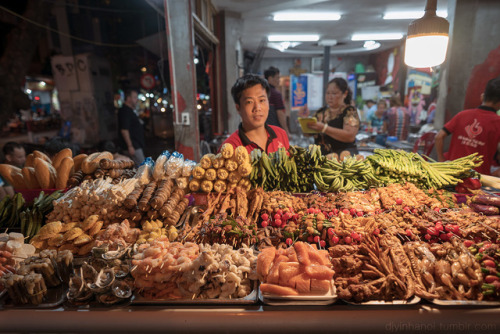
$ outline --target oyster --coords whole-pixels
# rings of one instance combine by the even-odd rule
[[[121,246],[118,250],[108,251],[103,254],[102,253],[102,258],[106,260],[110,260],[119,259],[126,255],[130,251],[130,247],[127,247]]]
[[[120,298],[111,293],[104,293],[106,294],[101,294],[97,296],[97,300],[101,303],[107,305],[112,305],[122,301],[123,299]]]
[[[89,300],[93,295],[92,291],[89,290],[84,283],[81,277],[77,275],[72,275],[69,281],[69,288],[67,293],[67,297],[70,302],[83,302]]]
[[[128,298],[132,296],[132,288],[131,286],[127,281],[123,280],[116,280],[113,284],[111,290],[112,288],[112,292],[116,297],[125,299]]]
[[[129,274],[130,270],[130,266],[127,264],[123,264],[115,266],[114,265],[113,269],[116,278],[121,278],[125,277]]]
[[[95,281],[87,284],[88,287],[92,292],[97,293],[103,293],[108,291],[111,287],[111,286],[115,279],[114,272],[111,268],[104,268],[99,272],[97,276]]]
[[[92,266],[85,262],[81,265],[80,271],[80,275],[85,283],[90,284],[95,282],[97,278],[98,273]]]
[[[94,247],[92,250],[92,256],[96,258],[102,258],[102,255],[107,252],[109,251],[108,245],[104,244],[104,245],[98,247]]]
[[[114,269],[110,268],[105,268],[100,271],[95,282],[97,286],[102,287],[106,287],[106,288],[111,286],[115,279]]]

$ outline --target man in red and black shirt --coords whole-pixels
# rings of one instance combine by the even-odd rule
[[[254,149],[260,149],[268,153],[277,151],[281,147],[285,147],[288,151],[289,145],[288,136],[284,130],[278,127],[270,125],[266,125],[269,109],[269,100],[268,100],[270,89],[268,82],[264,79],[258,76],[251,74],[247,74],[236,81],[231,90],[232,96],[239,114],[242,120],[238,130],[233,133],[224,143],[229,143],[234,147],[241,146],[245,146],[249,153]]]
[[[500,77],[489,81],[483,94],[483,104],[477,108],[462,111],[453,117],[436,136],[435,143],[437,153],[439,161],[452,160],[477,152],[483,156],[483,164],[475,170],[483,174],[491,174],[490,170],[500,139],[500,117],[496,113],[500,108]],[[443,155],[443,145],[444,139],[448,134],[453,134],[448,152]]]
[[[266,124],[280,127],[285,130],[288,135],[289,132],[287,122],[287,117],[282,95],[276,87],[280,86],[279,85],[280,77],[280,73],[278,68],[272,66],[264,71],[264,77],[268,82],[270,86],[269,103],[269,112]]]

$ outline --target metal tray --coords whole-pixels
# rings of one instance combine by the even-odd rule
[[[67,287],[63,285],[59,285],[61,286],[47,289],[47,294],[44,298],[43,303],[38,305],[28,304],[14,304],[11,300],[7,295],[4,299],[3,307],[6,308],[31,309],[41,309],[54,308],[59,306],[63,304],[66,299]]]
[[[436,305],[445,306],[464,306],[471,307],[469,306],[485,307],[489,307],[493,306],[497,307],[500,306],[500,301],[489,301],[467,300],[447,300],[429,299],[428,301]]]
[[[295,305],[304,306],[329,305],[335,303],[337,300],[336,288],[332,281],[331,287],[329,292],[325,294],[319,295],[307,295],[285,296],[280,295],[264,294],[259,290],[259,300],[268,305],[275,306]]]
[[[237,305],[249,305],[257,303],[258,298],[257,297],[258,292],[257,283],[258,282],[254,282],[254,287],[251,293],[243,298],[231,299],[156,299],[147,299],[143,297],[136,291],[132,297],[131,302],[132,305],[140,304],[143,305],[163,305],[167,304],[174,305]]]
[[[392,306],[399,305],[413,305],[418,304],[421,300],[421,298],[417,296],[413,296],[411,299],[407,300],[398,300],[388,301],[376,300],[359,303],[355,302],[349,301],[342,299],[345,303],[358,306]]]

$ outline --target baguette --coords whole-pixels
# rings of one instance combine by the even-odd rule
[[[44,153],[40,151],[36,150],[33,152],[35,158],[39,158],[46,161],[47,162],[51,164],[52,164],[52,162],[50,158]]]
[[[11,185],[16,189],[26,189],[26,185],[22,176],[22,174],[21,169],[15,166],[7,164],[0,164],[0,175]]]
[[[113,155],[109,152],[106,151],[102,152],[97,152],[90,155],[82,161],[81,167],[82,171],[87,174],[92,174],[99,166],[99,162],[103,159],[108,159],[113,160]]]
[[[23,177],[25,182],[28,189],[38,189],[41,187],[40,186],[36,177],[34,167],[24,167],[22,170]]]
[[[41,189],[48,189],[50,188],[51,180],[52,176],[49,167],[50,166],[53,168],[48,162],[38,157],[36,157],[34,162],[35,174],[37,180],[39,184]]]
[[[52,161],[52,164],[57,171],[62,161],[65,157],[72,157],[72,150],[69,148],[65,148],[57,153],[54,157]]]
[[[73,158],[74,162],[74,171],[77,172],[81,170],[81,168],[82,162],[89,156],[86,154],[79,154]]]
[[[58,189],[64,189],[67,187],[67,183],[70,176],[71,171],[74,165],[74,162],[71,156],[67,156],[62,159],[62,160],[59,165],[59,167],[57,170],[57,175],[55,184],[55,188]]]
[[[16,189],[20,189],[18,190],[27,189],[27,186],[24,180],[21,169],[17,168],[11,170],[11,177],[13,178],[13,182],[12,184],[15,190]]]
[[[34,167],[34,161],[35,157],[33,153],[31,153],[26,156],[26,159],[24,167]]]

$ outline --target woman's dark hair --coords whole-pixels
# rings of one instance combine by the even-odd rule
[[[235,103],[239,105],[241,96],[243,91],[256,85],[260,84],[266,91],[267,96],[269,97],[270,91],[270,87],[267,81],[259,76],[254,74],[247,74],[237,79],[235,83],[231,89],[231,94]]]
[[[335,84],[339,90],[343,93],[348,92],[344,100],[344,103],[349,106],[351,104],[352,98],[352,93],[350,89],[346,80],[342,78],[338,77],[336,77],[328,82],[328,85],[335,83]]]

